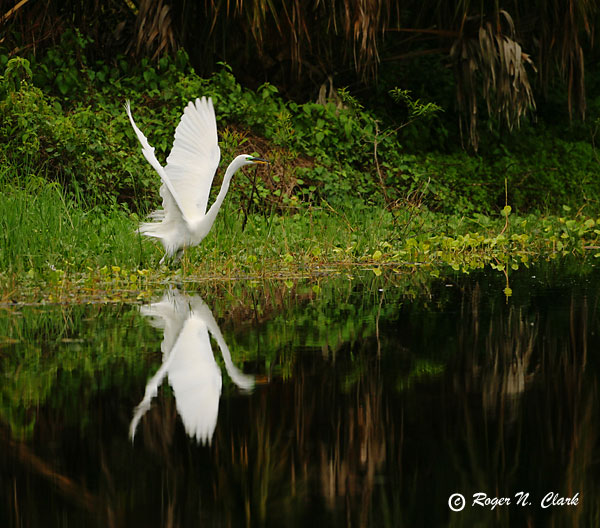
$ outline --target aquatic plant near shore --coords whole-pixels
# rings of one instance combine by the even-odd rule
[[[343,272],[358,268],[371,269],[375,275],[423,271],[434,277],[457,271],[466,273],[486,268],[503,274],[541,260],[573,256],[584,261],[600,257],[600,220],[565,209],[565,216],[509,217],[491,217],[480,215],[469,217],[434,215],[426,211],[388,210],[384,208],[346,209],[304,207],[291,214],[251,214],[244,228],[242,213],[231,204],[224,205],[223,220],[218,229],[207,238],[201,247],[193,248],[183,259],[181,268],[174,270],[158,265],[162,252],[133,232],[139,218],[122,207],[86,211],[65,198],[58,186],[43,184],[36,191],[8,188],[0,205],[0,229],[2,240],[0,255],[0,289],[2,299],[15,299],[30,296],[43,298],[66,299],[73,295],[119,296],[125,291],[137,294],[165,281],[181,281],[247,278],[293,278]]]

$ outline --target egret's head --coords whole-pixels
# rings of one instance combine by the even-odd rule
[[[239,169],[245,166],[252,165],[266,165],[270,163],[265,159],[246,154],[241,154],[236,157],[231,163],[227,169],[227,171],[231,176]]]

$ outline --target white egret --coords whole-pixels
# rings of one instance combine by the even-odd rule
[[[148,409],[165,376],[167,376],[175,397],[177,409],[188,435],[202,443],[210,443],[216,427],[222,384],[221,372],[214,358],[209,336],[209,332],[217,341],[223,357],[227,373],[235,384],[242,390],[251,390],[255,384],[255,378],[242,372],[233,364],[230,352],[211,311],[199,296],[185,296],[175,289],[166,294],[161,301],[139,308],[142,314],[151,318],[152,325],[165,331],[161,347],[163,358],[162,364],[155,374],[147,383],[143,399],[136,408],[130,427],[130,437],[133,442],[138,423]]]
[[[143,235],[159,239],[164,246],[165,254],[160,262],[175,255],[179,256],[185,247],[197,245],[204,239],[213,226],[215,219],[228,191],[233,174],[244,165],[267,164],[266,160],[245,154],[237,156],[226,169],[221,188],[212,206],[207,210],[208,200],[213,178],[220,161],[220,150],[218,145],[215,113],[211,98],[202,97],[188,103],[176,129],[172,149],[167,159],[167,165],[163,168],[158,161],[150,144],[133,119],[129,101],[124,104],[132,126],[142,146],[142,153],[159,175],[162,181],[160,192],[163,208],[153,212],[150,216],[155,222],[141,222],[138,231]]]

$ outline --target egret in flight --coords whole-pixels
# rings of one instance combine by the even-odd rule
[[[236,157],[227,168],[220,190],[212,206],[207,210],[208,200],[213,178],[220,161],[220,150],[218,145],[215,113],[211,98],[202,97],[188,103],[176,129],[172,149],[167,159],[167,164],[164,168],[158,161],[150,144],[133,119],[129,101],[125,105],[130,122],[142,146],[142,153],[159,175],[162,181],[160,193],[163,200],[161,209],[154,211],[150,216],[154,221],[141,223],[138,230],[143,235],[159,239],[164,246],[165,254],[159,263],[175,255],[179,259],[184,247],[197,245],[205,238],[213,226],[215,219],[228,191],[233,174],[244,165],[261,164],[269,163],[264,159],[244,154]]]

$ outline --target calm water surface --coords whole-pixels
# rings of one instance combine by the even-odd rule
[[[242,283],[220,287],[171,289],[139,305],[5,307],[0,313],[0,469],[0,527],[66,526],[163,527],[176,526],[600,526],[599,420],[598,380],[600,272],[583,275],[527,270],[511,276],[512,298],[504,297],[502,274],[444,280],[427,289],[379,278],[323,280],[319,283]]]

